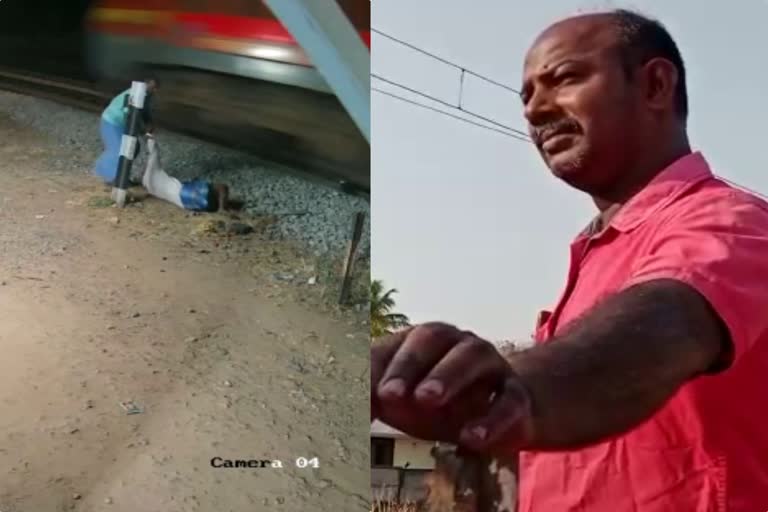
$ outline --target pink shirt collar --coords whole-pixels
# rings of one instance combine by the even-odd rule
[[[684,156],[679,159],[660,172],[655,178],[618,210],[607,226],[622,232],[628,232],[640,225],[653,214],[667,206],[692,187],[704,180],[711,178],[713,175],[709,166],[702,154],[697,151]],[[579,238],[588,235],[595,224],[594,220],[581,234]]]

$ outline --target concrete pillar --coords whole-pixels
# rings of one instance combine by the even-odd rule
[[[264,0],[271,10],[302,47],[320,73],[325,79],[370,144],[370,53],[353,26],[335,0]]]

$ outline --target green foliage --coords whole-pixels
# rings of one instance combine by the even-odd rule
[[[372,280],[370,288],[370,315],[371,337],[375,338],[389,334],[399,329],[409,325],[409,320],[407,316],[394,311],[396,305],[393,295],[397,293],[397,289],[390,289],[384,292],[385,286],[381,280]]]

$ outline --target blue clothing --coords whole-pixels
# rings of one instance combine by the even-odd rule
[[[102,113],[100,125],[101,136],[105,149],[95,164],[95,173],[108,183],[113,181],[117,178],[121,144],[126,125],[128,112],[128,100],[132,89],[129,88],[114,97]],[[151,96],[149,93],[145,98],[145,103],[142,112],[142,117],[145,124],[151,122],[150,112],[149,114]],[[139,145],[137,140],[136,156],[138,155]]]
[[[131,90],[130,87],[113,98],[103,112],[101,118],[112,124],[123,128],[126,126],[128,114],[128,102]],[[144,105],[141,111],[142,119],[145,125],[151,123],[151,112],[152,94],[146,94],[144,101]]]
[[[95,166],[95,173],[106,182],[113,182],[117,177],[122,136],[124,131],[124,127],[109,122],[102,118],[100,125],[100,130],[101,136],[105,149],[97,160]]]
[[[127,99],[130,94],[131,89],[129,88],[113,98],[102,114],[102,120],[117,126],[121,128],[121,130],[125,128],[128,112]]]
[[[182,183],[182,188],[180,194],[181,201],[185,209],[197,211],[207,211],[209,207],[209,197],[210,185],[207,181],[201,180],[195,180],[190,182]]]

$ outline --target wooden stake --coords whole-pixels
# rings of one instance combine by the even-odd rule
[[[342,280],[339,304],[346,304],[349,298],[349,294],[351,286],[351,277],[358,245],[362,237],[362,233],[366,216],[365,212],[357,212],[352,237],[349,247],[342,274]]]

